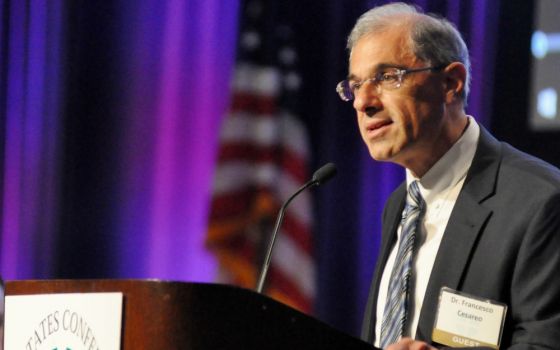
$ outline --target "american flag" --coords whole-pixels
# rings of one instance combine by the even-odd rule
[[[297,115],[299,90],[301,86],[301,79],[297,69],[298,57],[291,26],[278,18],[278,13],[266,2],[252,0],[244,3],[232,90],[233,94],[231,105],[221,129],[219,158],[216,169],[207,245],[217,256],[219,267],[218,281],[254,289],[279,206],[308,179],[308,137],[305,127]],[[311,198],[309,193],[302,193],[288,208],[276,243],[264,292],[274,298],[307,313],[311,313],[315,292],[315,268],[313,256],[311,231],[312,223]]]

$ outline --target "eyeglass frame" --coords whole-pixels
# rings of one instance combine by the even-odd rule
[[[387,73],[385,71],[381,71],[376,73],[374,77],[370,78],[364,79],[355,83],[350,86],[350,81],[346,79],[339,82],[336,87],[336,91],[341,99],[346,102],[353,100],[355,97],[354,91],[360,88],[364,83],[371,82],[376,84],[377,89],[382,89],[380,82],[384,82],[380,77]],[[418,68],[410,68],[388,67],[384,69],[396,69],[395,75],[397,76],[397,85],[394,89],[399,89],[403,81],[404,76],[413,73],[421,72],[426,71],[437,71],[441,70],[449,64],[441,64],[441,65]],[[352,94],[353,98],[348,98],[345,93],[345,88],[344,83],[347,87],[346,89]]]

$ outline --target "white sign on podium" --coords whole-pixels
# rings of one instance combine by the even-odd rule
[[[6,296],[5,303],[4,350],[120,350],[123,297],[122,293],[80,293],[78,294],[51,294]]]

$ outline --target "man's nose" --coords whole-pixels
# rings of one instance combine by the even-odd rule
[[[378,86],[373,82],[368,81],[364,83],[361,87],[354,92],[354,96],[353,107],[359,112],[364,112],[369,107],[379,107],[379,103],[380,105]]]

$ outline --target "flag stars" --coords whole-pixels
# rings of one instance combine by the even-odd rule
[[[241,44],[243,48],[249,51],[257,49],[260,45],[261,44],[261,40],[260,36],[257,32],[251,31],[247,31],[242,34],[241,39]]]
[[[286,65],[291,65],[295,64],[297,57],[296,51],[293,48],[289,47],[284,47],[279,51],[278,56],[278,58],[280,63]]]
[[[262,16],[264,11],[263,4],[259,1],[251,1],[248,5],[246,11],[247,17],[252,19],[254,20]]]
[[[287,90],[297,90],[300,88],[301,84],[301,79],[300,75],[293,71],[290,71],[285,74],[283,78],[284,82],[284,85]]]

